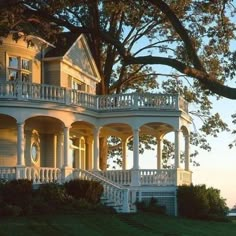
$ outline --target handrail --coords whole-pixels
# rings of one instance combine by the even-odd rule
[[[182,110],[188,113],[188,103],[181,97],[177,94],[160,94],[144,93],[140,94],[136,93],[122,94],[98,95],[88,94],[77,90],[56,86],[44,84],[38,84],[26,82],[4,81],[0,81],[0,99],[12,99],[28,101],[43,101],[54,102],[67,105],[72,105],[79,106],[94,110],[100,112],[111,110],[154,110]]]
[[[129,191],[128,189],[123,187],[118,184],[111,181],[102,176],[97,172],[92,172],[80,169],[75,169],[73,173],[73,177],[76,178],[84,179],[89,180],[94,180],[99,182],[103,185],[104,191],[103,195],[106,198],[110,201],[113,202],[115,207],[120,207],[122,208],[122,212],[129,212]]]

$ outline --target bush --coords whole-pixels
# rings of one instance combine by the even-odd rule
[[[22,179],[20,180],[14,180],[1,184],[0,191],[1,197],[1,201],[5,203],[7,204],[5,205],[12,205],[17,206],[23,209],[23,210],[28,208],[32,201],[32,181]]]
[[[66,203],[69,199],[69,197],[67,194],[63,185],[61,185],[54,183],[46,183],[48,184],[44,184],[40,185],[39,189],[37,189],[34,193],[35,198],[34,202],[34,206],[35,204],[39,205],[43,205],[47,206],[47,205],[51,208],[56,208],[61,206]]]
[[[0,214],[2,216],[14,216],[14,217],[18,216],[22,214],[22,209],[21,207],[14,205],[10,205],[6,204],[2,206],[1,205]]]
[[[72,180],[66,183],[65,184],[65,188],[67,193],[73,197],[77,199],[84,199],[90,203],[91,203],[95,204],[99,202],[102,194],[103,192],[103,187],[100,183],[96,181],[85,180],[75,179],[77,180]]]
[[[136,206],[138,211],[145,212],[150,212],[163,215],[166,214],[166,207],[164,206],[159,205],[157,200],[156,198],[152,198],[148,201],[144,201],[136,202]]]
[[[195,186],[191,185],[192,186],[180,186],[177,191],[178,211],[179,215],[184,217],[200,219],[207,219],[211,220],[218,219],[224,217],[227,211],[225,200],[220,197],[220,191],[216,189],[212,188],[207,189],[205,185],[199,185]]]

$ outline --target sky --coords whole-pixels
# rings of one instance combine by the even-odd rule
[[[226,132],[221,132],[217,138],[210,138],[209,136],[209,141],[212,145],[212,151],[208,152],[201,151],[201,152],[198,158],[200,165],[199,167],[192,167],[193,175],[193,184],[205,184],[209,187],[213,187],[221,190],[221,196],[226,199],[228,207],[233,207],[236,203],[236,147],[229,149],[228,144],[233,141],[236,137],[230,133]],[[222,99],[222,100],[214,102],[214,110],[220,113],[222,117],[232,128],[231,124],[231,114],[236,113],[236,101],[231,100],[227,99]]]

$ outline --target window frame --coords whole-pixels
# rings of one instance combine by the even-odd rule
[[[29,58],[13,54],[7,54],[6,59],[6,80],[9,81],[16,81],[27,82],[31,82],[32,80],[32,58]],[[14,63],[13,62],[13,66],[11,65],[10,64],[11,58],[15,58],[17,61],[17,63]],[[24,68],[23,63],[25,64],[25,63],[27,64],[27,68]],[[11,79],[11,74],[14,73],[14,75]],[[14,66],[14,64],[18,65],[16,66]]]

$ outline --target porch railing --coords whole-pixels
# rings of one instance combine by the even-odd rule
[[[121,185],[130,185],[131,181],[131,171],[129,170],[113,170],[115,171],[111,170],[107,170],[109,171],[99,171],[99,174],[108,179],[112,181]]]
[[[95,172],[90,172],[85,170],[77,169],[73,171],[73,177],[76,178],[88,180],[94,180],[100,182],[103,186],[104,189],[103,196],[114,205],[111,205],[119,211],[124,212],[129,212],[129,191],[128,189],[123,187],[116,183],[110,181],[99,174]]]
[[[103,95],[99,96],[85,93],[80,91],[62,87],[44,84],[40,84],[21,82],[5,81],[0,83],[0,99],[11,99],[37,101],[43,101],[54,102],[67,105],[71,105],[80,106],[98,111],[117,110],[135,110],[139,109],[143,110],[148,109],[155,109],[176,110],[180,109],[188,113],[188,103],[182,98],[177,94],[156,94],[146,93],[140,94],[136,93],[124,94],[119,94]]]
[[[23,170],[24,177],[23,178],[34,181],[32,182],[37,184],[46,183],[57,182],[60,183],[61,181],[61,170],[58,168],[53,168],[45,167],[37,168],[37,169],[33,167],[25,167]]]
[[[181,169],[163,169],[159,170],[155,169],[140,169],[139,171],[140,185],[145,185],[166,186],[186,185],[190,185],[192,182],[192,174],[190,171],[186,171]],[[121,185],[130,185],[131,183],[131,174],[132,170],[110,170],[106,171],[103,171],[99,172],[101,175],[110,180]]]
[[[0,179],[3,179],[8,181],[11,180],[16,179],[16,167],[0,167]]]

